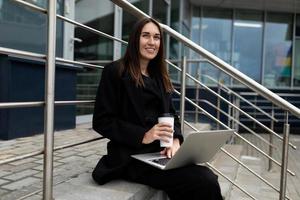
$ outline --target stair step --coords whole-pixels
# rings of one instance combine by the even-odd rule
[[[133,183],[121,180],[117,180],[111,181],[104,185],[100,186],[93,181],[90,173],[84,173],[75,178],[63,183],[58,185],[54,187],[54,196],[55,200],[108,200],[141,200],[154,199],[152,198],[154,195],[156,200],[162,200],[166,199],[163,193],[161,190],[159,195],[155,193],[159,193],[159,191],[150,187],[141,184]]]
[[[204,131],[211,130],[212,126],[211,128],[211,124],[207,123],[197,123],[189,122],[189,123],[200,131]],[[192,129],[192,128],[185,124],[184,127],[184,134],[185,138],[189,133],[195,132],[196,131]]]
[[[260,179],[256,177],[250,172],[242,166],[239,166],[237,171],[237,175],[235,181],[238,185],[244,189],[249,193],[254,196],[254,197],[259,199],[261,189],[264,184]],[[241,156],[241,161],[251,169],[260,175],[262,174],[261,159],[257,157],[247,156]],[[245,200],[252,199],[247,195],[241,191],[241,190],[234,186],[233,186],[232,190],[230,194],[226,200],[238,200],[242,199]]]
[[[157,190],[145,185],[129,182],[121,180],[115,180],[101,186],[95,183],[92,179],[90,172],[87,172],[73,178],[66,182],[59,184],[54,187],[54,198],[57,200],[121,200],[167,200],[168,198],[164,192]],[[219,152],[214,158],[211,162],[214,166],[231,178],[234,177],[237,170],[237,164],[228,158],[223,152]],[[233,154],[237,157],[239,157],[242,151],[242,145],[225,145],[224,148],[228,151]],[[230,186],[219,176],[222,190],[222,194],[228,193]]]
[[[236,177],[239,164],[233,160],[224,153],[221,151],[219,151],[211,162],[211,164],[215,167],[225,175],[233,181]],[[229,196],[230,190],[231,192],[232,185],[231,183],[220,175],[218,175],[219,177],[219,181],[221,189],[222,195],[223,196],[227,199],[226,197]],[[241,158],[243,147],[242,145],[226,145],[222,147],[230,153],[235,157],[239,159]]]

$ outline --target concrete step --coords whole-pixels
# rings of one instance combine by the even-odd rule
[[[238,185],[244,189],[256,198],[258,199],[262,199],[260,195],[261,189],[264,184],[260,179],[255,176],[250,172],[242,166],[240,165],[237,171],[237,175],[235,181]],[[241,161],[258,174],[261,175],[262,173],[261,159],[257,157],[247,156],[241,156]],[[237,187],[233,186],[229,196],[225,199],[228,200],[239,200],[241,199],[246,200],[250,200],[253,198],[251,198],[239,189]]]
[[[54,187],[54,192],[53,197],[54,195],[55,200],[100,200],[98,199],[105,200],[147,200],[152,198],[158,191],[150,187],[141,184],[133,183],[121,180],[115,180],[108,183],[104,185],[100,186],[93,181],[90,173],[84,173],[68,181],[58,185]],[[165,195],[161,194],[161,198],[155,198],[158,200],[163,200]]]
[[[211,124],[207,123],[200,123],[188,122],[200,131],[204,131],[211,130]],[[184,127],[184,134],[183,134],[185,138],[188,134],[189,134],[193,132],[195,132],[192,128],[185,124]]]
[[[238,163],[231,159],[231,158],[221,151],[219,151],[216,155],[211,163],[214,167],[215,167],[226,176],[232,180],[236,180],[235,179],[237,175],[237,172],[239,165]],[[232,184],[227,180],[220,175],[218,175],[219,177],[219,181],[221,189],[222,195],[227,200],[229,195],[232,188]],[[240,159],[242,154],[243,149],[243,145],[226,145],[222,147],[237,158]]]
[[[115,180],[108,183],[104,185],[100,186],[93,181],[91,177],[91,173],[89,172],[73,178],[68,181],[55,186],[54,189],[54,196],[56,200],[121,200],[167,200],[168,198],[164,192],[156,190],[150,187],[141,184],[133,183],[121,180]],[[233,178],[237,167],[235,162],[230,162],[228,158],[225,157],[222,152],[219,152],[214,158],[211,163],[228,176]],[[242,150],[241,146],[237,145],[226,145],[225,148],[234,155],[239,156]],[[223,181],[221,177],[220,180],[223,195],[227,193],[229,189],[229,185]]]

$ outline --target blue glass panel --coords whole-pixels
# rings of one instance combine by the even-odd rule
[[[234,67],[236,68],[258,82],[262,81],[261,80],[261,75],[262,53],[262,48],[263,26],[263,17],[262,12],[256,11],[241,10],[236,12],[236,19],[234,22],[234,39],[233,60],[232,62]]]
[[[291,80],[292,41],[292,36],[293,18],[292,14],[267,13],[266,31],[265,38],[265,57],[264,80],[264,85],[268,87],[285,87],[290,86]]]
[[[231,46],[232,24],[232,11],[228,9],[208,8],[203,8],[203,19],[201,28],[203,37],[202,40],[202,46],[209,51],[218,57],[224,60],[225,62],[230,63],[231,57]],[[208,63],[201,64],[201,74],[210,76],[217,80],[219,80],[224,83],[229,83],[229,77]]]
[[[295,53],[294,70],[294,85],[296,86],[300,86],[300,38],[298,39],[296,39],[295,46]]]
[[[295,46],[294,69],[294,85],[296,86],[300,86],[300,15],[297,15],[296,22],[296,37]]]

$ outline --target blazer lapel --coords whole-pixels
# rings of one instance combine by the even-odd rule
[[[135,84],[128,74],[125,74],[122,78],[123,82],[130,100],[142,124],[145,124],[144,113],[142,97],[142,88],[140,87],[136,87]]]

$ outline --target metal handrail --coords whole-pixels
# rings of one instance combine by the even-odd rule
[[[259,107],[255,105],[251,102],[234,91],[228,87],[226,85],[219,82],[213,78],[207,75],[202,75],[202,76],[207,78],[213,81],[221,86],[221,89],[229,94],[232,94],[245,102],[253,107],[257,110],[258,110],[265,115],[276,122],[278,122],[278,119],[277,119],[273,117],[268,113],[263,110]]]
[[[235,92],[224,84],[223,84],[219,82],[213,78],[207,75],[205,75],[201,74],[201,76],[205,77],[220,85],[222,90],[228,93],[230,93],[236,96],[253,107],[258,110],[265,115],[271,119],[277,122],[279,121],[263,110],[246,99],[237,93]],[[187,62],[196,62],[194,63],[201,62],[207,62],[207,59],[187,59]],[[170,64],[174,64],[171,62],[175,62],[178,63],[182,61],[178,60],[170,60],[170,58],[167,62]]]
[[[232,133],[249,145],[255,149],[260,153],[272,161],[277,165],[280,167],[281,167],[281,164],[273,158],[271,157],[266,153],[253,144],[243,137],[238,133],[235,131]],[[224,123],[217,119],[212,115],[195,103],[188,98],[186,96],[185,99],[187,101],[195,107],[202,111],[205,115],[217,122],[225,128],[227,129],[231,129],[231,128],[224,124]],[[290,175],[295,176],[295,173],[289,169],[287,170]],[[180,95],[180,92],[175,89],[174,92],[179,95]]]
[[[222,176],[224,178],[234,185],[235,186],[240,189],[240,190],[251,198],[255,200],[257,200],[257,198],[256,198],[248,192],[243,188],[233,181],[228,177],[225,175],[219,170],[209,163],[207,161],[205,164],[212,169]]]
[[[276,93],[277,95],[282,96],[288,96],[286,97],[290,96],[295,97],[295,96],[300,97],[300,94],[294,94],[280,93]],[[252,92],[242,92],[239,94],[243,95],[252,96],[256,96],[259,94]]]
[[[281,140],[283,140],[283,137],[279,135],[271,129],[263,124],[259,121],[232,103],[214,91],[205,85],[188,73],[186,73],[186,77],[187,76],[191,79],[198,84],[199,84],[213,94],[228,104],[236,109],[249,118],[255,122],[270,133],[274,135]],[[181,69],[172,63],[168,62],[168,63],[179,71],[183,71]],[[295,145],[290,142],[288,143],[293,149],[297,149],[296,145]]]
[[[14,158],[9,158],[1,160],[0,161],[0,165],[5,164],[16,161],[28,158],[35,156],[40,155],[44,153],[44,150],[42,149],[40,150],[39,150],[29,153],[18,156],[12,157]],[[95,138],[89,139],[82,141],[69,144],[65,144],[60,146],[54,147],[53,151],[54,150],[55,151],[71,147],[84,144],[87,143],[96,141],[102,139],[104,139],[104,137],[100,136]]]
[[[10,48],[0,47],[0,53],[9,55],[13,55],[25,57],[38,59],[45,60],[46,60],[46,55],[42,54],[34,53],[26,51],[13,49]],[[82,62],[74,61],[57,57],[56,56],[56,61],[59,62],[67,63],[69,64],[82,65],[82,66],[94,69],[103,69],[104,67],[102,66],[90,64]]]
[[[127,42],[123,40],[112,36],[108,34],[98,30],[85,25],[81,23],[77,22],[73,20],[58,14],[57,13],[56,17],[71,24],[75,25],[89,31],[101,36],[106,37],[106,38],[114,40],[124,44],[127,44]],[[21,4],[32,9],[36,11],[38,11],[44,14],[47,14],[48,11],[46,9],[42,8],[30,3],[22,1],[23,0],[11,0],[17,3]]]
[[[205,77],[211,80],[222,87],[220,88],[225,92],[232,94],[247,103],[253,107],[257,110],[258,110],[269,118],[275,121],[276,123],[279,120],[273,117],[268,113],[263,110],[259,107],[255,105],[242,96],[235,92],[224,84],[221,83],[212,77],[204,74],[201,74],[201,76]],[[188,59],[185,61],[191,63],[207,62],[209,60],[205,59]],[[172,62],[179,63],[183,62],[180,60],[170,60],[169,58],[169,61],[166,61],[170,64],[172,64]],[[215,63],[214,66],[216,67]]]
[[[273,189],[279,193],[280,191],[279,189],[275,187],[275,186],[265,179],[260,175],[248,167],[241,161],[234,156],[223,148],[224,147],[220,147],[221,151],[228,155],[230,157],[235,161],[238,163],[250,172],[255,176],[265,183]],[[291,200],[291,198],[290,197],[286,195],[285,198]]]
[[[174,30],[170,27],[164,24],[160,23],[161,28],[167,33],[173,36],[173,37],[192,49],[194,51],[198,53],[205,58],[211,63],[217,64],[217,68],[221,70],[250,88],[257,93],[268,99],[276,105],[280,107],[284,110],[286,110],[298,117],[300,117],[300,109],[290,103],[271,91],[255,81],[232,66],[225,62],[221,59],[211,53],[200,46],[183,35]],[[129,12],[139,18],[146,17],[150,17],[138,9],[133,5],[129,2],[124,0],[110,0]]]
[[[278,149],[278,147],[276,147],[276,146],[272,144],[264,138],[255,132],[239,121],[237,120],[233,117],[228,114],[221,109],[220,109],[216,106],[214,105],[210,102],[206,100],[201,99],[201,100],[198,101],[203,102],[209,105],[215,109],[219,111],[226,116],[241,126],[252,134],[258,138],[262,141],[269,146],[274,147],[272,148]]]
[[[267,113],[263,110],[246,99],[237,93],[235,92],[224,84],[221,83],[210,76],[201,74],[201,76],[205,77],[209,79],[223,87],[223,91],[230,93],[234,95],[240,99],[247,103],[264,114],[271,119],[277,122],[278,122],[278,120]],[[187,62],[196,62],[194,63],[203,62],[210,62],[206,59],[188,59]],[[182,62],[179,60],[169,60],[172,62]],[[216,64],[212,63],[209,64],[213,64],[213,66],[217,67]],[[227,90],[229,91],[225,91],[224,88]],[[243,93],[242,91],[241,95]],[[253,93],[256,94],[258,93]]]
[[[31,107],[35,107],[44,106],[45,105],[45,101],[37,101],[33,102],[0,102],[0,109],[9,108],[18,108]],[[57,105],[61,106],[64,105],[83,104],[88,104],[93,103],[96,101],[94,100],[79,100],[77,101],[55,101],[54,104]]]

